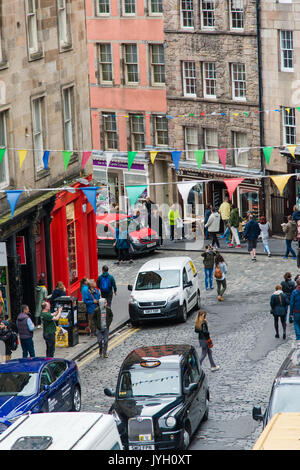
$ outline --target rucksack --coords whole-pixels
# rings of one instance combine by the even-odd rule
[[[13,351],[15,351],[17,348],[19,343],[18,338],[18,334],[13,331],[11,331],[10,345],[10,349]]]
[[[223,274],[220,269],[218,265],[215,269],[214,274],[215,278],[217,279],[221,279],[223,276]]]
[[[102,276],[100,282],[100,288],[101,292],[110,292],[111,288],[111,281],[109,276]]]

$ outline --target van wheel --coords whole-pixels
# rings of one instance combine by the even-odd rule
[[[79,386],[76,386],[73,393],[72,402],[72,411],[79,412],[81,409],[81,394]]]
[[[186,303],[184,302],[180,312],[179,319],[180,322],[185,323],[187,320],[187,310]]]

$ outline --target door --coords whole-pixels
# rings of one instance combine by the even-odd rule
[[[54,381],[52,386],[57,390],[58,411],[70,411],[72,407],[72,388],[71,377],[68,373],[68,366],[66,362],[57,360],[49,363],[49,368]]]
[[[188,281],[192,281],[192,286],[190,292],[190,304],[191,308],[195,306],[197,301],[197,285],[198,287],[197,280],[197,272],[191,260],[187,265],[186,268],[188,277]]]
[[[39,392],[42,396],[43,402],[41,407],[41,411],[46,412],[54,412],[59,411],[60,406],[60,399],[59,392],[54,384],[54,379],[52,375],[49,365],[44,366],[41,373],[40,378]]]
[[[188,394],[189,393],[185,393],[185,402],[186,414],[190,422],[191,426],[191,432],[194,433],[200,421],[200,406],[198,396],[198,389]],[[189,364],[185,366],[183,374],[183,385],[184,389],[189,387],[193,382],[194,384],[192,372],[190,365]]]
[[[207,391],[205,385],[205,375],[202,369],[201,369],[198,356],[192,351],[189,356],[189,361],[191,369],[191,374],[193,383],[198,383],[198,388],[195,400],[196,401],[199,413],[198,413],[198,424],[200,423],[205,413],[206,409],[206,401]]]

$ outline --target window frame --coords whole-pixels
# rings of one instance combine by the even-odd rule
[[[235,166],[240,167],[246,167],[248,168],[250,154],[249,153],[250,150],[246,150],[242,153],[247,153],[247,163],[240,163],[239,160],[239,156],[241,152],[239,152],[239,148],[249,149],[248,142],[248,136],[247,132],[237,131],[233,131],[233,142],[234,154],[234,158]],[[247,145],[241,147],[238,143],[238,134],[246,136],[247,144]]]
[[[148,8],[149,16],[162,16],[163,14],[163,0],[148,0]],[[160,3],[161,7],[161,11],[157,12],[153,11],[152,7],[152,3],[154,2],[159,5]]]
[[[45,143],[46,129],[46,110],[45,108],[46,104],[45,95],[41,95],[39,96],[34,96],[31,98],[32,118],[32,135],[33,149],[35,169],[37,173],[44,170],[43,157],[46,141]],[[40,135],[41,143],[40,148],[36,143],[36,135],[38,134]],[[39,121],[37,124],[36,115],[36,104],[38,104],[39,112]]]
[[[98,55],[97,60],[98,58],[99,82],[101,84],[109,84],[109,85],[113,84],[114,80],[113,69],[113,50],[112,45],[111,43],[107,43],[103,42],[105,43],[98,43]],[[101,49],[104,45],[105,47],[109,46],[110,52],[109,50],[110,58],[110,62],[106,61],[102,61],[102,56]],[[110,68],[111,80],[105,80],[103,77],[103,66],[106,65],[110,65]],[[108,54],[106,50],[105,53],[108,57]]]
[[[75,92],[74,85],[69,85],[62,88],[63,105],[62,107],[63,117],[63,121],[64,143],[64,150],[69,151],[74,151],[74,145],[76,145],[75,140],[76,142],[75,136],[76,132],[75,131]],[[71,123],[71,130],[72,144],[70,149],[67,144],[67,135],[70,131],[67,132],[66,126],[70,124],[67,123]],[[66,114],[66,105],[65,107],[66,102],[65,97],[66,93],[68,93],[68,97],[69,111],[70,116],[68,118]]]
[[[124,57],[125,77],[125,84],[135,86],[139,85],[140,76],[139,75],[139,57],[138,44],[136,43],[127,43],[129,44],[124,44]],[[136,50],[136,62],[127,62],[127,58],[128,54],[127,53],[127,48],[130,46],[135,46]],[[137,81],[129,81],[128,77],[129,73],[135,74],[136,73],[137,77]],[[131,66],[136,66],[136,72],[131,72],[130,73],[128,67]]]
[[[243,0],[239,0],[242,4],[242,9],[235,8],[234,10],[233,6],[233,2],[238,0],[229,0],[229,12],[230,26],[230,30],[233,31],[242,31],[244,30],[245,12],[244,4]],[[241,27],[233,26],[234,21],[238,22],[241,20],[237,18],[239,12],[243,12],[241,13],[242,17],[242,25]],[[234,20],[233,16],[235,13],[236,17]]]
[[[101,16],[101,17],[105,16],[110,16],[111,14],[111,4],[110,0],[95,0],[96,4],[95,6],[96,8],[96,16]],[[101,2],[107,6],[108,4],[108,12],[100,12],[100,7],[99,9],[100,3]]]
[[[71,47],[72,43],[71,33],[70,20],[70,13],[71,3],[67,0],[57,0],[57,14],[58,32],[59,46],[59,50],[62,51]]]
[[[215,1],[213,0],[200,0],[200,19],[201,29],[204,30],[214,30],[215,28]],[[213,25],[205,25],[204,22],[204,17],[207,16],[206,20],[208,23],[208,16],[209,12],[212,12]],[[213,4],[213,8],[211,9],[205,8],[207,9],[203,9],[204,3],[211,3]],[[206,12],[206,16],[205,14]]]
[[[26,14],[26,18],[27,40],[27,45],[29,56],[33,56],[39,52],[39,48],[38,27],[38,20],[37,15],[36,0],[26,0],[25,4]],[[29,3],[31,1],[32,10],[30,12]],[[31,41],[35,43],[33,47],[30,46]]]
[[[216,99],[217,98],[216,89],[216,84],[217,86],[216,79],[216,63],[214,62],[203,62],[202,64],[203,84],[203,96],[206,98],[212,98]],[[211,72],[215,73],[213,78],[207,76],[206,73],[207,71],[209,76],[211,70],[207,70],[206,67],[211,65],[215,66],[214,67],[214,70]],[[206,92],[207,88],[212,88],[210,82],[214,82],[214,83],[213,87],[215,92],[214,94],[210,94]]]
[[[295,145],[296,143],[296,119],[295,108],[288,108],[290,109],[289,113],[286,108],[283,108],[282,116],[283,134],[284,145]],[[293,129],[293,132],[287,132],[287,129]],[[292,119],[292,123],[289,123],[290,119]],[[289,135],[289,139],[290,141],[289,142],[287,138]],[[288,126],[287,124],[288,121]]]
[[[154,86],[165,86],[165,62],[164,51],[164,47],[163,43],[159,44],[153,43],[154,44],[150,44],[150,59],[149,57],[151,72],[151,85]],[[163,62],[154,62],[153,59],[154,53],[154,49],[158,47],[162,48],[163,54]],[[155,76],[157,75],[155,72],[156,68],[159,68],[159,73],[157,74],[163,77],[163,81],[155,81]],[[160,57],[160,53],[158,53],[157,56]]]
[[[117,117],[115,113],[113,112],[103,112],[102,115],[102,121],[103,137],[103,141],[104,149],[106,150],[113,151],[118,150],[118,132]],[[109,129],[106,128],[106,127],[108,123],[108,118],[112,118],[113,117],[114,118],[115,130]],[[108,144],[109,140],[107,135],[114,134],[114,138],[113,139],[116,143],[116,147],[110,147]]]
[[[185,154],[186,160],[195,160],[194,151],[198,150],[199,146],[199,131],[198,127],[194,126],[185,126],[184,129],[184,138]],[[191,130],[195,131],[196,139],[196,143],[189,141],[190,135],[188,135]],[[193,149],[193,150],[188,147],[193,146],[197,147]]]
[[[294,72],[294,61],[295,57],[294,50],[294,42],[293,31],[291,30],[280,30],[279,36],[280,38],[280,70],[283,72]],[[286,43],[291,42],[292,48],[283,47],[283,46],[284,41]],[[290,38],[283,38],[283,33],[290,33]],[[293,62],[291,67],[287,67],[285,66],[285,62],[291,62],[289,61]],[[291,57],[285,57],[285,53],[289,53],[291,50]]]
[[[138,151],[136,152],[143,150],[145,147],[145,128],[144,115],[142,114],[130,114],[129,124],[130,126],[130,142],[132,151]],[[134,124],[136,121],[139,125],[141,121],[143,124],[143,132],[134,130]],[[143,136],[142,140],[143,144],[141,147],[136,145],[137,141],[136,142],[135,136],[139,136],[141,135]],[[134,120],[137,119],[137,121]],[[140,116],[139,118],[137,117]]]
[[[244,63],[234,62],[236,63],[231,63],[231,68],[230,66],[231,71],[232,93],[232,99],[235,101],[246,101],[247,99],[247,87],[246,72],[246,68]],[[235,77],[235,74],[239,75],[240,73],[244,74],[244,80],[235,80],[234,75]],[[236,96],[235,92],[237,88],[240,94],[241,90],[243,90],[243,92],[244,96]],[[240,66],[243,66],[243,71],[239,70]],[[238,70],[234,71],[234,69],[236,66]],[[238,87],[235,86],[236,82],[238,85]],[[239,85],[244,83],[244,86]]]
[[[189,97],[196,97],[197,95],[196,71],[196,63],[193,61],[183,61],[182,64],[182,68],[183,88],[183,95]],[[193,66],[192,68],[188,68],[189,73],[192,69],[194,76],[192,76],[186,75],[187,67],[186,69],[186,64],[192,64]],[[195,92],[191,93],[186,90],[189,88],[194,88]],[[187,84],[187,80],[191,80],[194,84]]]
[[[205,155],[205,159],[206,163],[215,164],[219,164],[219,157],[217,151],[218,147],[219,149],[218,142],[218,130],[215,128],[204,128],[204,143]],[[216,133],[217,139],[217,143],[213,145],[208,145],[207,142],[207,136],[208,132],[212,132],[212,131]],[[216,157],[218,157],[214,160],[209,160],[208,156],[212,154],[212,150],[216,152]]]
[[[168,128],[168,120],[166,116],[159,116],[155,115],[154,117],[153,115],[154,121],[155,143],[156,147],[168,147],[169,143]],[[166,125],[166,129],[158,129],[157,123],[161,123],[162,122]],[[163,133],[163,141],[166,143],[159,143],[158,134],[159,133]]]
[[[125,17],[132,16],[136,16],[137,12],[137,5],[136,0],[122,0],[122,16],[127,16]],[[131,12],[129,13],[125,11],[126,3],[127,2],[131,2],[132,6],[134,3],[134,12]]]
[[[194,0],[180,0],[180,27],[183,29],[194,29],[195,25],[194,16]],[[184,25],[184,21],[188,20],[186,19],[184,15],[186,15],[190,14],[188,21],[192,22],[191,23],[190,25]],[[183,3],[188,4],[186,3],[190,3],[192,8],[188,9],[189,8],[183,8]]]
[[[8,157],[9,150],[8,149],[8,133],[7,128],[8,114],[9,110],[5,109],[0,111],[0,131],[2,126],[1,120],[3,123],[3,136],[4,140],[3,145],[1,145],[1,148],[6,148],[6,150],[3,159],[1,163],[1,168],[3,164],[4,165],[4,169],[3,173],[4,177],[2,182],[0,178],[0,186],[1,189],[9,186],[10,182],[9,172]],[[1,177],[1,171],[0,173],[0,177]],[[0,144],[1,144],[1,140],[0,139]],[[0,134],[1,136],[1,131]]]

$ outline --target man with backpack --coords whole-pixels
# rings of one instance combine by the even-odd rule
[[[113,276],[108,273],[109,268],[105,264],[102,268],[102,274],[98,277],[97,282],[97,286],[101,293],[101,297],[106,299],[107,301],[107,307],[111,307],[112,300],[113,296],[113,292],[116,296],[117,292],[117,288],[115,280]]]

